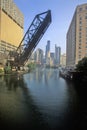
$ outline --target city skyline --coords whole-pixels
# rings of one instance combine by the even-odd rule
[[[46,11],[50,9],[52,14],[52,22],[48,29],[39,43],[37,47],[38,48],[42,48],[45,52],[45,48],[47,40],[50,40],[52,44],[51,46],[51,50],[52,52],[55,48],[54,45],[56,44],[61,47],[61,52],[64,53],[66,52],[66,34],[67,32],[72,18],[76,7],[77,6],[81,4],[87,3],[87,0],[73,0],[69,1],[69,0],[66,2],[63,0],[55,0],[55,3],[54,0],[51,1],[51,2],[48,0],[48,2],[45,0],[37,0],[37,2],[34,0],[30,1],[26,0],[26,3],[24,0],[20,1],[22,0],[14,0],[15,3],[22,12],[24,15],[24,33],[26,32],[32,21],[36,14],[38,14]]]
[[[36,48],[34,52],[38,50],[39,49],[43,50],[44,56],[46,55],[47,44],[50,42],[49,53],[50,51],[50,53],[54,53],[55,51],[55,46],[58,48],[62,48],[59,46],[56,45],[58,44],[54,44],[54,49],[52,50],[50,49],[51,47],[51,41],[49,39],[46,43],[45,50],[42,49],[44,48],[38,47]],[[64,54],[66,53],[61,53]]]
[[[60,64],[60,60],[61,62],[61,65],[64,65],[62,63],[65,63],[64,57],[65,59],[65,54],[61,55],[61,48],[55,44],[55,48],[54,52],[51,52],[50,49],[51,45],[49,40],[48,39],[45,49],[45,53],[41,48],[37,48],[32,54],[30,58],[29,63],[31,61],[32,62],[36,62],[38,64],[44,64],[51,67],[55,66],[59,66]],[[62,60],[61,61],[61,56],[62,56]]]

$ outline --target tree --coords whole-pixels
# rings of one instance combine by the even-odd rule
[[[35,69],[35,63],[29,63],[27,66],[29,70],[29,71]]]
[[[87,57],[85,57],[81,60],[80,60],[76,66],[76,71],[80,71],[83,72],[85,72],[83,73],[87,75]]]
[[[4,71],[6,74],[10,74],[12,72],[11,67],[10,65],[6,66],[5,65]]]

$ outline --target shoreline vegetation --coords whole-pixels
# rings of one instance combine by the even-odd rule
[[[85,57],[81,60],[80,60],[76,66],[77,67],[73,70],[67,69],[66,68],[62,70],[61,68],[60,72],[60,76],[66,79],[66,80],[70,80],[75,82],[78,83],[87,83],[87,57]]]
[[[80,81],[85,83],[86,81],[87,83],[87,57],[84,57],[81,61],[77,62],[79,63],[77,64],[75,69],[73,70],[75,71],[70,71],[69,69],[69,71],[66,69],[65,68],[63,72],[62,69],[58,72],[60,72],[59,75],[67,80],[67,79],[70,80],[78,82],[79,79]],[[35,63],[31,63],[33,62],[29,63],[24,67],[20,68],[22,67],[15,67],[14,69],[9,65],[11,64],[6,64],[6,65],[3,70],[3,68],[0,68],[0,75],[7,75],[11,74],[9,75],[18,74],[23,74],[28,73],[35,69],[37,67],[43,66],[44,67],[50,69],[51,68],[55,69],[58,68],[56,69],[61,68],[57,66],[53,66],[45,65],[46,66],[42,65],[38,65]]]
[[[0,75],[9,75],[20,74],[24,74],[29,72],[35,69],[36,68],[36,64],[34,63],[29,63],[27,66],[23,67],[13,67],[13,68],[8,64],[5,65],[7,66],[0,68]]]

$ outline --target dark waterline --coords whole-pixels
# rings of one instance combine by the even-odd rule
[[[29,129],[27,128],[42,130],[42,129],[47,130],[73,130],[77,129],[76,130],[81,128],[83,130],[87,128],[86,126],[87,116],[87,109],[86,111],[87,106],[84,99],[79,97],[77,90],[75,89],[76,85],[75,87],[72,83],[68,83],[63,79],[59,76],[59,74],[58,69],[46,69],[42,68],[44,69],[37,69],[34,71],[25,75],[20,77],[18,76],[9,76],[11,75],[0,77],[0,127],[4,129],[4,128],[15,129]]]

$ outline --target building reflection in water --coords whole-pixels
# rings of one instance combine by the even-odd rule
[[[78,99],[75,91],[72,85],[70,89],[68,85],[65,81],[65,80],[59,77],[59,73],[58,69],[37,69],[32,75],[31,73],[24,76],[24,80],[26,84],[29,89],[31,95],[35,104],[38,108],[39,110],[42,114],[43,119],[53,128],[60,127],[62,126],[62,123],[64,123],[68,125],[69,121],[70,117],[72,121],[72,119],[74,115],[77,110],[76,105]],[[30,78],[33,80],[28,80]]]
[[[34,103],[31,95],[28,88],[27,87],[24,81],[23,77],[9,75],[7,76],[1,76],[0,79],[0,128],[4,129],[5,128],[18,129],[22,128],[26,129],[31,128],[41,128],[43,126],[44,130],[45,129],[47,125],[45,123],[42,118],[41,114],[38,110]]]
[[[17,129],[19,128],[26,129],[31,128],[31,129],[35,128],[39,129],[43,129],[48,130],[46,129],[54,130],[52,129],[59,130],[57,129],[62,130],[70,128],[71,129],[76,119],[76,115],[78,108],[78,96],[72,84],[71,83],[67,83],[64,79],[60,78],[59,75],[58,69],[43,69],[41,68],[37,69],[32,72],[25,74],[22,76],[10,76],[12,75],[4,76],[0,77],[0,126],[4,126],[4,127],[13,129],[13,128]]]
[[[55,69],[46,69],[42,68],[38,68],[32,73],[29,74],[32,75],[28,77],[29,81],[33,81],[34,80],[39,83],[42,82],[40,83],[45,83],[47,85],[50,79],[53,78],[54,80],[58,80],[59,76],[59,75],[58,71],[59,73],[58,69],[53,70]]]
[[[11,75],[6,75],[5,77],[4,75],[4,80],[7,88],[9,89],[7,90],[11,90],[14,89],[16,92],[16,90],[18,87],[18,83],[19,77]]]

